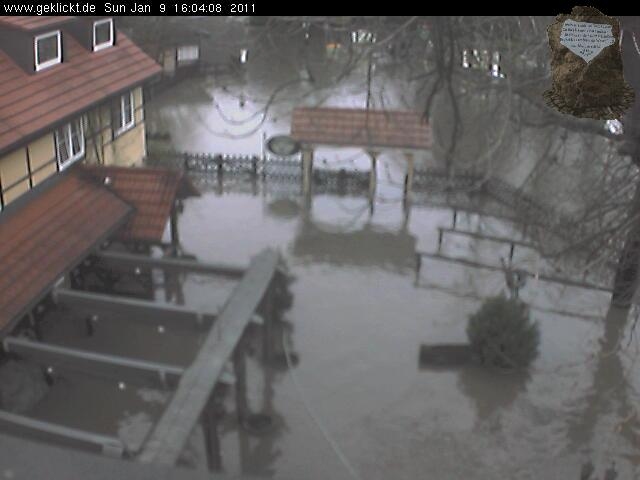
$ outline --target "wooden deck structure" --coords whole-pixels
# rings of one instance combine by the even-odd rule
[[[242,266],[219,264],[214,265],[196,261],[177,258],[160,258],[120,252],[106,251],[98,252],[98,257],[108,265],[132,267],[160,268],[166,271],[172,271],[220,275],[238,279],[243,276],[247,268],[246,266]]]
[[[118,356],[97,353],[28,340],[23,338],[9,337],[3,341],[5,351],[17,354],[25,358],[30,358],[43,365],[59,367],[64,369],[79,371],[92,374],[99,373],[116,376],[122,379],[160,381],[165,388],[175,385],[183,374],[185,370],[178,366]]]
[[[278,267],[279,257],[275,251],[267,250],[254,258],[244,276],[232,294],[201,348],[196,358],[183,376],[170,404],[152,432],[139,458],[140,462],[172,465],[176,463],[187,440],[205,408],[225,366],[233,354],[246,328],[251,321],[255,311],[265,296]]]
[[[200,312],[178,305],[164,304],[116,295],[89,292],[60,287],[54,289],[53,298],[60,306],[91,316],[114,314],[137,323],[157,323],[205,331],[206,337],[193,363],[187,367],[83,350],[14,336],[7,336],[3,341],[4,351],[32,361],[41,366],[42,370],[71,371],[115,377],[135,383],[140,381],[156,383],[163,389],[176,389],[172,400],[141,450],[129,451],[120,439],[38,420],[27,416],[0,410],[0,423],[7,431],[106,454],[117,457],[138,457],[140,462],[174,466],[189,436],[199,421],[203,423],[209,466],[217,464],[212,460],[220,454],[211,450],[217,448],[217,424],[208,410],[212,404],[212,393],[218,383],[235,384],[239,418],[246,414],[246,377],[244,369],[244,351],[238,346],[249,323],[260,324],[266,343],[272,317],[271,284],[279,267],[280,257],[275,251],[267,249],[255,257],[247,268],[229,265],[202,264],[192,260],[173,258],[155,258],[142,255],[103,251],[96,255],[104,260],[129,269],[142,267],[172,272],[186,272],[226,276],[239,281],[220,313]]]

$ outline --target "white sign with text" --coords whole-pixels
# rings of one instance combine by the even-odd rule
[[[571,20],[566,20],[563,25],[560,36],[560,43],[566,47],[572,52],[582,58],[588,63],[592,60],[605,48],[615,43],[615,39],[612,33],[612,25],[606,24],[599,24],[584,22],[579,22]]]

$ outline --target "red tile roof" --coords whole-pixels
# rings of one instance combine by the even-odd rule
[[[0,16],[0,25],[2,25],[30,32],[40,30],[45,28],[60,25],[72,21],[74,17],[68,16]]]
[[[303,143],[345,146],[403,148],[412,149],[427,149],[431,147],[431,130],[429,124],[421,118],[420,114],[408,111],[374,110],[343,108],[296,108],[293,113],[292,126],[292,137]]]
[[[136,212],[124,228],[118,233],[118,237],[125,240],[133,240],[155,242],[161,241],[176,198],[183,198],[200,195],[188,178],[183,172],[160,168],[138,168],[103,166],[84,166],[83,168],[95,176],[101,183],[106,184],[120,197],[135,208]],[[105,183],[107,176],[110,181]]]
[[[90,52],[84,48],[70,35],[64,35],[65,51],[63,63],[33,74],[28,74],[17,65],[0,49],[0,155],[22,143],[26,136],[38,134],[55,124],[80,113],[111,95],[119,93],[139,84],[160,72],[162,68],[123,34],[118,32],[116,45],[97,52]]]
[[[133,209],[109,190],[100,186],[92,179],[85,178],[72,171],[55,178],[45,190],[33,191],[22,199],[11,205],[0,216],[0,330],[7,330],[37,301],[45,295],[59,278],[85,258],[88,252],[96,248],[117,228],[127,220]]]

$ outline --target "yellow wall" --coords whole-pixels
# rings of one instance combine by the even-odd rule
[[[115,137],[112,142],[111,111],[109,105],[103,105],[87,113],[85,117],[85,163],[103,163],[107,165],[141,166],[146,155],[146,145],[144,117],[143,104],[143,91],[141,87],[134,89],[135,126]],[[28,178],[7,191],[7,187],[13,184],[21,178],[28,176],[29,168],[27,161],[27,151],[32,174],[32,182],[34,186],[57,172],[56,162],[47,163],[56,158],[54,135],[54,131],[0,158],[0,179],[3,189],[3,198],[6,205],[30,189]],[[98,144],[97,149],[93,142],[94,136]]]
[[[3,188],[3,196],[5,204],[10,202],[24,193],[29,190],[29,181],[25,180],[12,187],[11,186],[21,178],[28,174],[28,170],[26,156],[26,150],[21,148],[3,157],[0,161],[0,178]]]
[[[140,107],[143,103],[143,92],[141,87],[134,89],[135,122],[135,126],[115,137],[112,142],[105,145],[104,152],[104,165],[135,166],[141,166],[146,155],[146,143],[144,119],[144,111]]]
[[[172,76],[175,74],[176,66],[176,48],[167,48],[163,53],[163,59],[162,63],[164,74],[168,76]]]
[[[33,142],[28,145],[29,157],[31,165],[32,177],[33,185],[36,185],[55,173],[57,170],[56,163],[50,161],[55,158],[55,146],[53,134],[48,134]]]
[[[144,137],[145,133],[144,124],[138,124],[115,138],[114,141],[105,147],[105,165],[134,166],[141,166],[144,156]]]
[[[143,105],[143,91],[141,87],[134,89],[134,101],[136,108],[135,115],[136,120],[136,124],[144,121],[144,110],[138,108]]]
[[[103,118],[102,110],[105,108],[97,108],[85,115],[85,126],[84,130],[85,136],[85,162],[92,164],[101,163],[103,155],[102,147],[104,134],[102,130],[109,122]],[[97,144],[97,149],[94,143],[94,136]]]

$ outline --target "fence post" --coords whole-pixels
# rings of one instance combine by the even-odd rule
[[[217,168],[217,174],[219,178],[222,176],[223,170],[223,159],[221,155],[216,155],[214,158]]]
[[[252,158],[251,156],[252,170],[252,175],[255,180],[257,177],[257,166],[258,158],[254,156]]]

